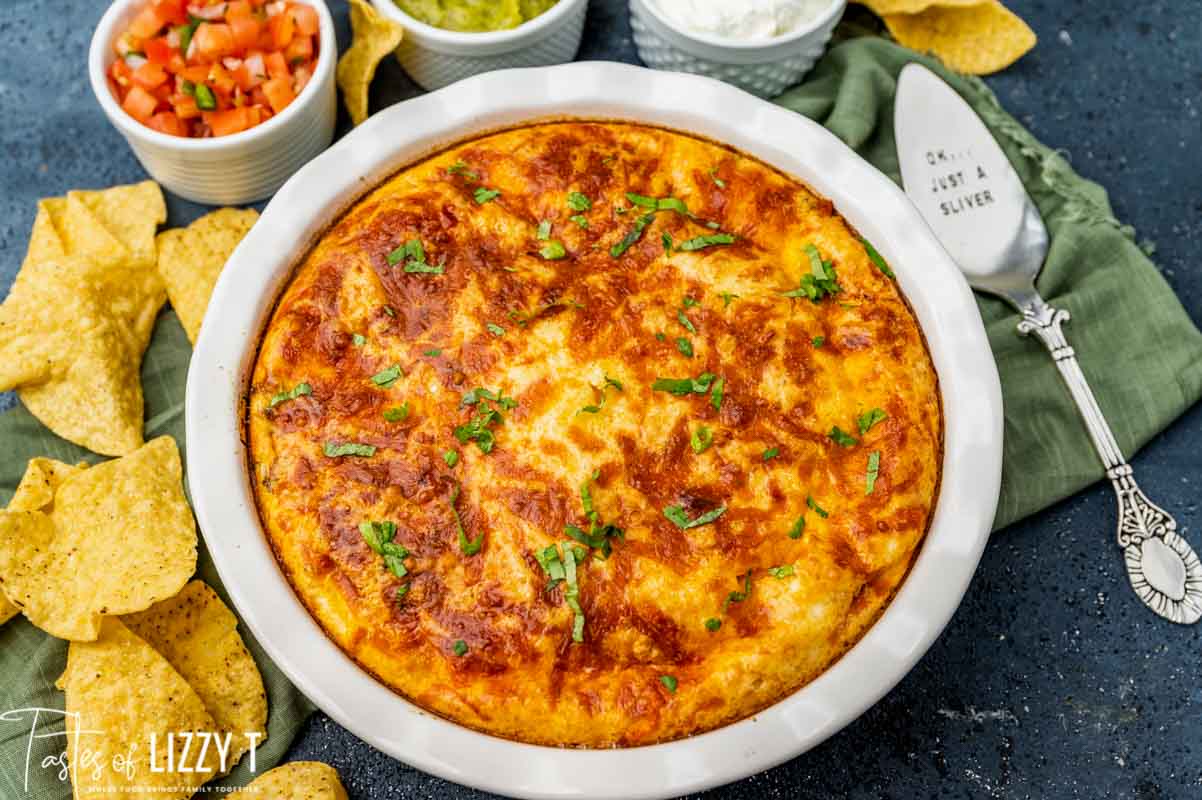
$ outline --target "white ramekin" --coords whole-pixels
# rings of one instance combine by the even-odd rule
[[[466,33],[444,30],[424,23],[401,11],[393,0],[371,0],[382,15],[404,26],[405,35],[395,54],[402,66],[413,80],[427,90],[436,90],[467,77],[491,71],[510,68],[548,66],[572,61],[580,47],[588,0],[562,0],[543,14],[511,30],[481,33]]]
[[[771,98],[799,82],[822,54],[846,7],[846,0],[832,0],[828,9],[816,19],[795,31],[767,40],[746,41],[685,31],[674,25],[660,10],[655,0],[629,0],[634,43],[641,59],[649,66],[657,69],[705,75],[734,85],[760,97]]]
[[[106,78],[107,69],[116,57],[112,44],[148,0],[115,0],[101,20],[92,38],[88,63],[92,90],[109,120],[124,137],[141,164],[152,177],[170,191],[192,201],[213,205],[240,205],[263,199],[275,193],[291,175],[329,146],[333,138],[337,107],[334,73],[338,54],[333,21],[324,0],[302,0],[317,10],[320,22],[319,56],[315,74],[303,91],[284,111],[252,129],[228,136],[200,139],[171,136],[144,126],[124,111],[110,91]]]

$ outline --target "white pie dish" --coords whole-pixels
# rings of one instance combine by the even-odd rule
[[[978,563],[995,513],[1001,474],[1002,410],[999,379],[969,287],[899,188],[817,124],[716,81],[605,62],[486,74],[386,109],[304,168],[281,189],[227,265],[212,298],[189,374],[186,401],[188,468],[194,505],[209,551],[242,618],[279,666],[325,712],[371,745],[419,769],[473,787],[512,796],[537,798],[670,797],[727,783],[791,759],[837,732],[890,690],[926,651],[954,613]],[[841,213],[889,259],[926,335],[940,382],[946,424],[943,481],[931,529],[910,574],[881,618],[846,655],[810,684],[756,716],[700,736],[660,745],[618,750],[568,750],[521,744],[478,733],[424,712],[374,680],[329,640],[293,593],[263,535],[249,482],[241,434],[244,392],[262,327],[295,264],[339,213],[397,169],[436,150],[487,131],[550,118],[624,119],[659,125],[719,140],[794,175],[834,202]]]

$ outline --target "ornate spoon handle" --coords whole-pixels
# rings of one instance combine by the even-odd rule
[[[1061,326],[1071,318],[1066,310],[1053,308],[1037,297],[1022,307],[1023,320],[1018,325],[1019,333],[1036,335],[1050,352],[1085,422],[1092,440],[1116,492],[1119,506],[1118,543],[1123,549],[1128,574],[1133,588],[1144,604],[1161,616],[1176,623],[1191,624],[1202,618],[1202,563],[1192,548],[1177,532],[1177,523],[1170,514],[1149,500],[1135,482],[1132,469],[1126,462],[1080,367],[1074,351],[1065,338]]]

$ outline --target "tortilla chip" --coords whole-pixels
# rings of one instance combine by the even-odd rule
[[[383,17],[365,0],[350,0],[350,13],[353,36],[353,43],[338,62],[336,76],[347,109],[355,126],[361,123],[368,117],[368,89],[380,62],[384,57],[396,50],[402,40],[404,31],[400,25]]]
[[[1006,68],[1035,46],[1037,37],[1024,21],[997,2],[983,2],[970,6],[933,6],[917,14],[890,14],[883,18],[890,32],[899,43],[916,51],[932,53],[951,69],[967,74],[986,75]]]
[[[196,343],[205,311],[215,284],[226,262],[238,244],[258,219],[258,213],[252,209],[225,208],[205,215],[186,228],[165,231],[158,236],[158,271],[166,284],[168,297],[192,343]]]
[[[17,388],[29,411],[58,435],[103,455],[124,455],[141,446],[143,403],[138,368],[167,292],[155,264],[153,231],[165,218],[165,206],[157,184],[147,183],[97,192],[72,192],[67,197],[41,200],[27,256],[7,298],[0,306],[0,391]]]
[[[916,14],[935,6],[950,7],[963,7],[980,5],[990,0],[854,0],[881,17],[893,14]]]
[[[122,621],[164,657],[188,682],[201,698],[221,734],[232,734],[227,768],[232,768],[251,746],[247,732],[259,732],[258,744],[266,737],[267,701],[260,673],[236,629],[237,619],[211,587],[199,580],[194,580],[175,596],[157,603],[146,611],[124,617]]]
[[[8,505],[6,510],[11,512],[28,511],[48,511],[52,505],[55,493],[62,482],[86,468],[88,464],[81,462],[77,467],[46,458],[34,458],[29,461],[24,475]],[[0,625],[20,613],[19,608],[7,600],[6,596],[0,593]]]
[[[200,741],[192,742],[187,753],[181,733],[215,730],[215,724],[198,695],[164,658],[115,618],[105,619],[96,642],[70,644],[65,671],[56,684],[65,692],[68,742],[75,742],[75,730],[79,730],[78,747],[66,746],[68,760],[79,758],[71,767],[74,800],[111,800],[116,797],[186,800],[204,782],[214,776],[218,763],[217,751],[210,746],[199,764]],[[155,746],[153,763],[149,758],[152,736]],[[181,762],[197,771],[183,771],[177,768]],[[167,769],[169,755],[176,769]]]
[[[249,784],[243,792],[258,800],[347,800],[347,794],[339,779],[337,772],[329,765],[319,762],[290,762],[264,773]]]
[[[182,490],[182,469],[177,447],[170,437],[159,437],[127,456],[103,463],[67,477],[55,490],[52,506],[38,511],[0,511],[0,578],[6,595],[33,624],[58,638],[90,642],[98,637],[104,616],[135,613],[177,593],[196,569],[197,537],[193,517]]]

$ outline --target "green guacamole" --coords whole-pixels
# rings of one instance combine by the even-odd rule
[[[484,32],[511,29],[542,14],[556,4],[559,0],[394,0],[400,9],[414,18],[436,27],[459,32]]]

